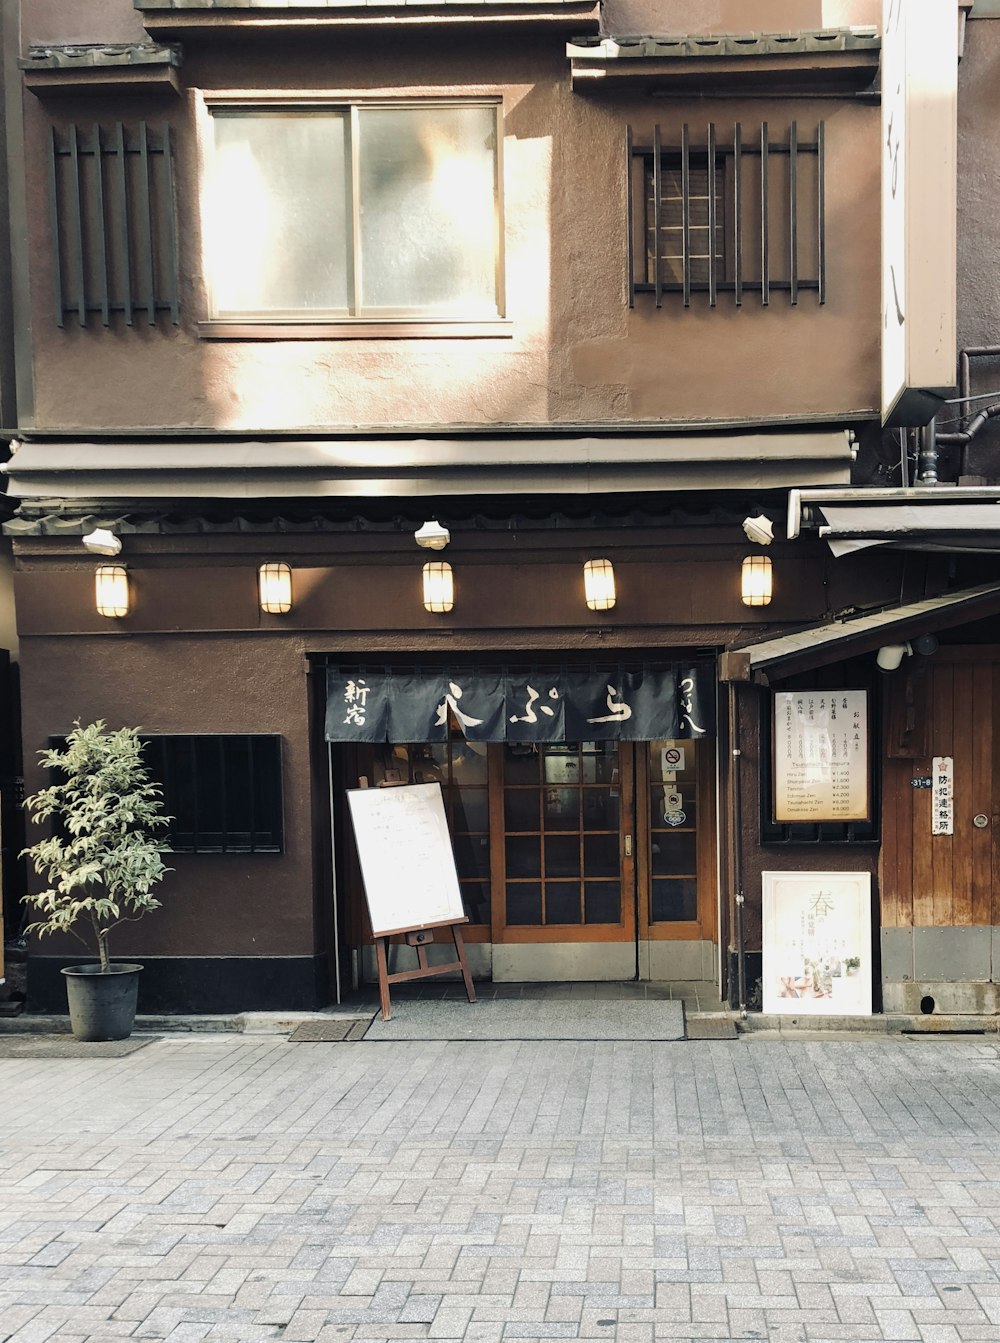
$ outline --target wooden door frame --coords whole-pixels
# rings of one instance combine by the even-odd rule
[[[638,905],[638,934],[640,939],[658,941],[716,941],[718,913],[717,882],[718,863],[715,754],[709,755],[708,746],[716,740],[709,738],[703,742],[693,741],[684,744],[694,749],[701,745],[705,747],[698,767],[696,801],[696,880],[698,917],[693,920],[651,923],[648,916],[651,906],[652,841],[649,800],[652,784],[649,765],[650,755],[648,742],[635,743],[636,761],[636,797],[643,796],[647,804],[636,812],[637,848],[641,859],[637,870],[636,897]]]
[[[506,889],[503,742],[490,746],[489,797],[490,801],[492,942],[496,945],[512,945],[558,943],[590,943],[635,944],[637,937],[637,913],[636,882],[637,864],[635,763],[636,755],[632,743],[618,742],[619,825],[619,867],[621,886],[621,918],[618,924],[507,925],[505,921],[506,907]],[[632,838],[631,853],[627,853],[626,835]],[[626,829],[626,818],[632,819]]]

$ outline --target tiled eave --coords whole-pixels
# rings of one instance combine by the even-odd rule
[[[271,36],[284,31],[292,33],[324,28],[361,29],[436,27],[450,29],[470,26],[490,29],[514,26],[587,34],[599,31],[600,0],[267,0],[267,4],[256,0],[133,0],[135,8],[141,12],[144,26],[152,37],[189,38],[200,33],[210,34],[224,28]]]
[[[28,57],[19,59],[18,64],[23,72],[26,87],[38,96],[131,90],[146,92],[180,92],[179,70],[182,60],[180,48],[146,42],[144,44],[54,45],[30,47]]]
[[[737,92],[808,93],[854,93],[870,89],[877,77],[881,42],[878,30],[872,26],[769,34],[748,34],[582,37],[567,44],[574,90],[593,94],[621,90],[662,96]]]

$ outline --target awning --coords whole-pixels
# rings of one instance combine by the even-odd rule
[[[239,441],[157,439],[107,442],[26,441],[17,445],[11,460],[2,467],[9,480],[8,493],[26,503],[46,500],[131,502],[202,499],[383,498],[416,496],[563,493],[580,495],[651,491],[787,488],[795,484],[846,484],[852,459],[846,431],[778,431],[753,433],[544,436],[365,437],[360,435],[320,439]]]
[[[976,587],[948,593],[819,626],[802,629],[751,645],[735,646],[719,656],[719,674],[722,681],[754,681],[765,685],[771,677],[791,675],[876,650],[883,645],[904,643],[924,633],[934,632],[1000,613],[1000,584],[984,584]]]
[[[795,537],[801,530],[812,529],[828,543],[835,557],[878,545],[894,549],[994,552],[1000,551],[1000,487],[935,486],[904,489],[862,489],[822,491],[792,490],[789,500],[788,537]]]

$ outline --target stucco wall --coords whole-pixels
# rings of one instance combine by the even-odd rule
[[[103,717],[111,728],[134,725],[152,733],[278,732],[282,737],[285,849],[284,855],[174,855],[165,859],[173,869],[158,888],[163,907],[139,923],[117,931],[112,948],[114,956],[308,956],[323,948],[327,929],[314,920],[309,744],[305,661],[301,643],[293,638],[262,640],[177,635],[170,638],[30,638],[21,643],[25,691],[23,720],[26,790],[30,794],[46,783],[46,773],[37,765],[37,751],[48,746],[49,736],[67,733],[76,718],[86,723]],[[47,955],[71,954],[80,947],[74,939],[47,938],[38,950]]]
[[[183,74],[189,90],[182,99],[25,98],[27,163],[44,164],[48,126],[110,118],[169,120],[176,137],[182,326],[123,326],[57,329],[52,309],[52,269],[46,173],[32,172],[28,191],[37,423],[40,427],[133,426],[209,426],[245,430],[388,423],[558,422],[832,414],[878,405],[878,109],[857,104],[726,100],[688,104],[649,98],[581,96],[571,90],[563,37],[492,36],[490,42],[388,33],[378,41],[341,34],[298,43],[271,37],[234,46],[188,43]],[[494,93],[503,96],[505,257],[509,338],[429,340],[218,341],[199,338],[197,321],[207,315],[199,261],[199,139],[205,115],[198,89],[261,91],[304,89],[411,96]],[[646,137],[658,120],[666,144],[677,142],[686,120],[697,143],[711,119],[724,139],[741,118],[750,138],[767,119],[772,139],[783,139],[794,117],[805,140],[823,117],[827,130],[828,302],[804,291],[796,308],[777,292],[766,310],[751,293],[738,311],[726,294],[713,312],[700,294],[686,312],[675,294],[657,312],[650,295],[639,295],[632,313],[627,303],[625,126]]]

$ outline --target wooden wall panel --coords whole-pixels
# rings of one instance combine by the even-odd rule
[[[915,922],[922,926],[948,927],[953,925],[953,910],[954,836],[931,835],[930,815],[932,794],[930,790],[923,790],[928,816],[926,822],[916,832],[917,846],[928,850],[931,885],[929,908],[925,898],[915,891]],[[956,672],[961,675],[961,669],[948,665],[934,667],[933,694],[934,709],[932,727],[931,756],[954,756],[954,713]],[[921,900],[930,917],[916,919],[917,901]]]
[[[972,669],[972,711],[970,717],[972,772],[974,784],[969,817],[962,816],[962,824],[970,826],[971,856],[971,896],[967,922],[974,925],[987,925],[994,921],[992,915],[992,854],[996,820],[993,815],[995,782],[998,776],[994,768],[994,734],[997,702],[994,690],[997,668],[990,664],[975,664]],[[971,826],[971,817],[980,812],[991,818],[989,827],[981,830]]]

